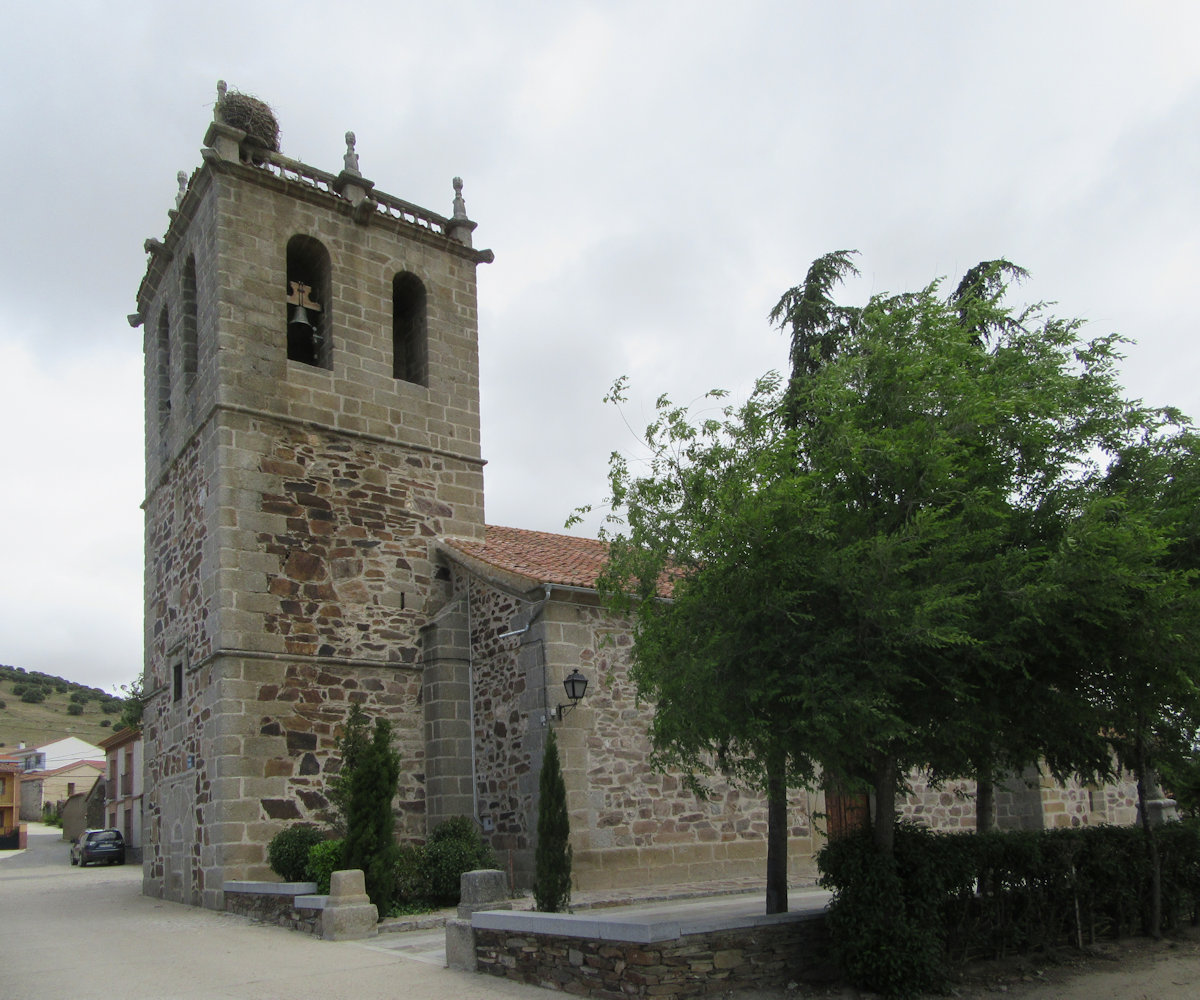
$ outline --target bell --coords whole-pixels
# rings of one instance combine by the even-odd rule
[[[289,327],[296,326],[302,326],[311,331],[314,327],[304,306],[296,304],[289,322]]]

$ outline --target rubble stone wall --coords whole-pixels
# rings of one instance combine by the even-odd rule
[[[1137,817],[1136,783],[1132,775],[1122,772],[1116,781],[1105,785],[1091,785],[1075,779],[1060,783],[1031,769],[1025,776],[1011,778],[997,784],[995,792],[997,829],[1048,829],[1102,824],[1132,825]],[[908,779],[911,791],[897,802],[900,819],[944,831],[972,831],[976,829],[975,783],[971,781],[952,781],[934,789],[924,774],[914,773]]]
[[[551,600],[537,608],[472,579],[472,628],[476,707],[476,750],[481,818],[494,826],[492,842],[504,864],[510,861],[519,884],[532,875],[532,852],[536,844],[537,788],[547,724],[556,727],[571,819],[575,885],[581,889],[702,881],[761,874],[765,862],[767,817],[763,798],[718,777],[711,781],[707,800],[690,791],[682,775],[653,766],[648,731],[651,707],[639,702],[628,674],[631,639],[627,622],[616,622],[588,595],[553,589]],[[794,872],[811,871],[814,843],[808,794],[797,791],[790,802],[789,844]],[[554,710],[565,701],[562,679],[577,667],[590,679],[585,699],[558,722]],[[518,637],[498,638],[533,618],[529,631]]]
[[[680,998],[711,995],[745,989],[783,989],[798,981],[829,978],[828,940],[823,915],[806,915],[802,918],[764,926],[685,935],[669,941],[648,944],[475,928],[477,970],[496,976],[583,996],[610,998]]]

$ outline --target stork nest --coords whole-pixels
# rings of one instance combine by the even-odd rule
[[[226,124],[243,131],[251,138],[269,150],[279,152],[280,130],[274,113],[268,104],[250,95],[234,91],[228,91],[216,110],[220,120]]]

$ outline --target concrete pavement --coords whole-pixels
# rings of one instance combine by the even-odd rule
[[[474,974],[446,970],[428,954],[431,944],[444,945],[441,931],[421,945],[416,935],[396,934],[365,942],[326,942],[280,928],[255,925],[242,918],[141,896],[141,868],[136,865],[79,868],[68,865],[68,846],[57,829],[30,824],[28,851],[0,854],[0,1000],[342,1000],[399,997],[410,1000],[530,998],[532,988]]]
[[[0,1000],[263,1000],[367,1000],[386,997],[423,1000],[564,996],[490,977],[444,969],[444,929],[388,933],[360,942],[325,942],[297,932],[254,924],[243,918],[141,896],[141,865],[81,868],[69,866],[68,846],[57,829],[30,823],[28,851],[0,853]],[[578,901],[585,907],[607,902],[625,904],[590,910],[589,917],[654,922],[762,911],[762,896],[730,894],[736,886],[713,885],[710,890],[722,894],[685,900],[623,898],[603,900],[593,893]],[[806,893],[792,901],[792,908],[824,905],[826,893]]]

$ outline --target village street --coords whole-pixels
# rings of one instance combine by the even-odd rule
[[[0,924],[4,929],[0,977],[0,1000],[320,1000],[395,998],[410,1000],[509,998],[513,1000],[550,1000],[563,994],[442,968],[437,932],[385,935],[371,941],[329,943],[285,929],[256,925],[242,918],[141,896],[140,865],[78,868],[68,864],[68,846],[57,829],[31,823],[27,852],[0,852]],[[1011,962],[998,969],[977,968],[952,993],[965,1000],[1002,996],[1032,1000],[1191,1000],[1200,988],[1200,937],[1192,933],[1184,940],[1153,945],[1142,938],[1106,945],[1095,958],[1069,957],[1060,964]],[[740,1000],[795,1000],[870,996],[845,986],[790,988],[739,993]]]
[[[471,973],[454,972],[370,942],[326,942],[284,929],[254,925],[246,919],[141,896],[141,865],[72,867],[68,861],[68,846],[57,829],[30,823],[29,849],[22,853],[0,853],[0,924],[4,929],[0,961],[0,1000],[318,1000],[389,998],[423,1000],[542,997],[548,993]]]

